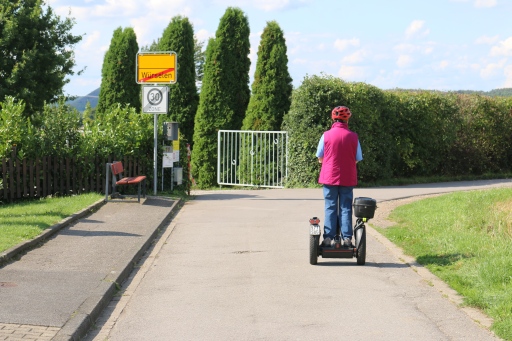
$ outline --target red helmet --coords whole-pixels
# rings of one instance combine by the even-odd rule
[[[351,113],[348,107],[344,106],[336,106],[332,111],[332,119],[334,120],[338,119],[339,120],[347,120],[351,117]]]

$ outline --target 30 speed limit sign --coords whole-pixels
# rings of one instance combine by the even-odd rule
[[[148,86],[143,86],[143,93],[142,104],[144,113],[160,113],[164,114],[168,112],[168,86]]]

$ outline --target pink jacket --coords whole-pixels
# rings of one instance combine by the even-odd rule
[[[352,187],[357,185],[357,178],[356,157],[358,142],[358,135],[348,129],[348,124],[339,122],[335,122],[330,129],[324,133],[324,155],[318,183],[328,185],[332,185]]]

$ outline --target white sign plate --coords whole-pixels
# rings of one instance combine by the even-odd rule
[[[143,87],[143,93],[142,104],[144,113],[165,114],[168,112],[168,86],[151,86],[147,85]]]
[[[162,163],[162,167],[165,168],[169,168],[173,167],[174,162],[179,162],[179,151],[176,151],[168,153],[164,152],[163,154]]]

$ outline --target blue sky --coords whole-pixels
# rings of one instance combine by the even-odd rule
[[[288,50],[289,68],[296,89],[307,75],[332,75],[348,81],[360,81],[385,89],[401,88],[447,90],[480,90],[487,91],[497,88],[512,87],[512,0],[273,0],[49,0],[48,4],[62,17],[71,16],[77,21],[72,33],[86,35],[75,48],[77,69],[86,68],[82,76],[73,76],[65,89],[66,94],[85,95],[99,87],[101,82],[101,67],[114,30],[119,27],[134,27],[139,46],[145,46],[160,37],[172,18],[177,15],[187,16],[192,23],[197,39],[206,41],[214,35],[221,18],[228,6],[239,7],[248,16],[251,32],[251,83],[255,67],[260,36],[267,22],[275,20],[284,31]]]

